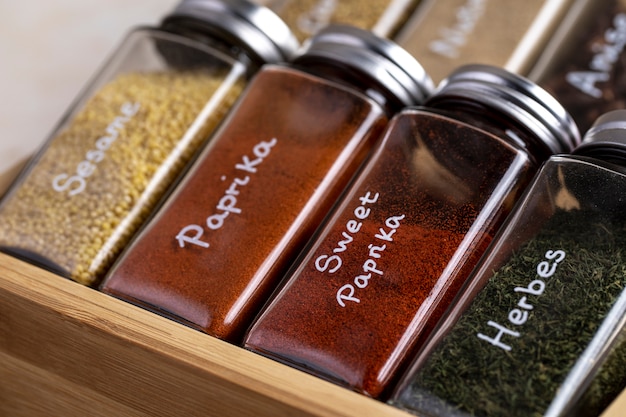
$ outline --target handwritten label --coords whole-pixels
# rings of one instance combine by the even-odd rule
[[[589,66],[590,71],[575,71],[569,72],[566,76],[566,81],[585,94],[595,98],[601,98],[603,94],[601,89],[596,84],[610,81],[612,71],[616,63],[618,62],[626,44],[626,14],[620,13],[614,17],[613,23],[615,27],[605,30],[603,43],[597,42],[593,44],[592,49],[595,53]]]
[[[383,271],[378,267],[378,261],[387,248],[387,244],[393,242],[393,237],[406,215],[388,217],[385,222],[385,228],[381,227],[375,237],[375,243],[368,245],[368,259],[363,263],[362,268],[363,273],[355,277],[352,283],[348,283],[344,285],[337,291],[336,296],[337,303],[342,307],[346,307],[346,302],[360,303],[360,298],[357,297],[357,289],[364,289],[368,287],[370,280],[374,277],[383,275]]]
[[[365,195],[359,198],[362,205],[355,208],[353,213],[355,218],[346,222],[346,230],[341,233],[342,238],[338,242],[336,246],[333,250],[333,255],[324,254],[317,257],[315,261],[315,268],[320,272],[324,272],[335,273],[342,267],[343,261],[340,254],[346,251],[349,245],[353,240],[353,235],[359,232],[362,226],[362,220],[367,219],[372,209],[365,207],[370,204],[376,203],[379,197],[378,193],[372,196],[368,191]]]
[[[439,32],[440,37],[429,44],[429,49],[434,53],[450,59],[455,59],[459,57],[460,49],[467,43],[468,39],[484,12],[487,0],[467,0],[469,1],[457,10],[455,15],[456,19],[455,24],[451,27],[442,28]]]
[[[87,184],[87,178],[91,176],[95,171],[98,163],[104,160],[106,152],[119,137],[120,132],[140,109],[140,104],[136,103],[126,102],[121,106],[120,111],[121,115],[117,116],[105,129],[105,135],[98,138],[95,143],[95,149],[88,150],[85,155],[85,159],[77,164],[74,175],[63,173],[54,177],[52,181],[52,187],[55,191],[60,192],[68,191],[69,196],[74,196],[84,191]]]
[[[343,285],[336,291],[335,297],[339,307],[346,307],[347,303],[360,303],[360,299],[357,295],[358,291],[368,287],[371,279],[384,274],[378,263],[387,249],[389,243],[393,242],[395,234],[406,215],[389,216],[385,221],[385,227],[380,227],[374,237],[374,241],[367,248],[368,258],[362,263],[361,268],[362,273],[354,277],[351,282]],[[362,203],[353,210],[354,218],[347,221],[345,225],[345,230],[341,232],[341,237],[331,254],[321,254],[314,261],[315,269],[320,272],[334,274],[340,270],[344,263],[342,256],[353,242],[356,234],[360,232],[363,225],[362,221],[367,219],[371,213],[370,205],[377,203],[380,195],[369,191],[357,199]]]
[[[533,305],[529,299],[529,296],[536,297],[543,295],[546,285],[545,280],[553,276],[557,270],[558,266],[566,258],[566,253],[561,250],[550,250],[545,253],[545,260],[539,263],[536,268],[536,275],[541,279],[535,279],[526,286],[522,287],[515,287],[513,291],[520,294],[524,294],[519,300],[515,308],[511,309],[508,314],[508,322],[514,326],[522,326],[529,320],[529,311],[534,309]],[[496,347],[508,352],[512,349],[507,339],[511,337],[514,338],[519,338],[521,333],[497,322],[491,320],[486,323],[497,332],[491,336],[481,333],[476,334],[478,338],[487,342]]]
[[[302,14],[298,17],[297,24],[298,28],[303,32],[310,35],[313,35],[321,29],[329,24],[338,4],[338,0],[320,0],[308,11]]]
[[[272,149],[279,142],[275,137],[269,141],[263,141],[254,146],[253,151],[254,159],[246,155],[242,157],[242,162],[235,164],[235,170],[239,172],[241,176],[234,177],[215,207],[215,213],[208,216],[205,222],[205,227],[211,230],[217,230],[223,227],[227,218],[232,215],[238,215],[242,213],[241,209],[238,205],[238,199],[244,187],[250,183],[251,179],[251,174],[256,174],[259,166],[270,154]],[[204,227],[197,224],[192,224],[184,227],[176,236],[179,246],[184,249],[188,244],[204,248],[210,248],[210,243],[202,239],[205,231]],[[222,181],[229,181],[224,174],[221,178]]]

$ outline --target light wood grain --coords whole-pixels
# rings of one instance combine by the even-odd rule
[[[85,416],[85,407],[103,410],[102,415],[131,416],[333,416],[408,416],[404,412],[226,343],[68,280],[63,279],[0,253],[0,411],[0,415],[44,415]]]
[[[224,342],[35,267],[0,253],[0,415],[24,417],[41,416],[118,416],[122,417],[197,416],[215,416],[408,417],[406,413]],[[623,417],[626,413],[626,393],[601,417]]]
[[[149,415],[124,406],[98,393],[87,387],[72,383],[51,372],[45,371],[37,367],[8,355],[0,352],[0,380],[2,384],[0,391],[0,416],[21,417],[80,416],[101,417],[121,416],[132,417],[149,417]]]
[[[601,416],[602,417],[622,417],[626,416],[626,389]]]

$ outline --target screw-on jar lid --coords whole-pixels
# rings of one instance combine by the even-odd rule
[[[293,61],[303,63],[312,60],[318,60],[336,63],[341,66],[350,68],[377,82],[405,106],[420,104],[434,91],[434,84],[421,65],[406,51],[394,42],[378,37],[371,32],[347,25],[330,25],[320,31],[306,43],[298,57]]]
[[[285,22],[269,9],[245,0],[182,0],[171,13],[166,16],[163,23],[189,19],[198,24],[207,32],[224,38],[235,45],[243,48],[255,58],[264,62],[279,62],[289,60],[299,47],[299,43]]]
[[[574,120],[560,103],[548,92],[531,81],[500,68],[487,65],[466,65],[459,68],[443,81],[436,92],[426,104],[426,106],[441,107],[441,103],[464,101],[469,101],[483,105],[517,121],[531,131],[552,154],[571,152],[574,147],[580,143],[580,133]]]
[[[621,162],[626,162],[626,110],[621,109],[608,112],[598,117],[592,126],[585,135],[582,142],[574,151],[575,154],[593,157],[604,160],[617,160]]]

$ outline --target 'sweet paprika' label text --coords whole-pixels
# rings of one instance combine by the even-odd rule
[[[352,281],[341,286],[336,293],[336,300],[339,306],[346,307],[346,302],[360,303],[360,299],[357,295],[358,291],[367,288],[371,279],[376,276],[382,276],[384,272],[380,269],[377,260],[381,258],[389,243],[393,242],[393,237],[406,215],[391,216],[386,219],[384,227],[380,227],[374,237],[375,242],[368,245],[368,257],[362,265],[362,273],[354,277]],[[342,253],[346,251],[354,239],[354,235],[361,231],[362,221],[367,219],[371,212],[370,205],[378,202],[379,193],[373,194],[369,191],[359,198],[361,204],[353,211],[355,219],[351,219],[346,222],[345,229],[341,234],[341,238],[334,249],[332,255],[324,254],[318,256],[314,261],[316,270],[320,272],[327,272],[333,274],[340,270],[343,264]]]

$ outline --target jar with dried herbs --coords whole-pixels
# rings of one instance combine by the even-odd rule
[[[620,110],[601,116],[572,155],[553,156],[547,161],[472,277],[454,308],[416,360],[391,400],[393,404],[422,416],[587,416],[598,416],[626,385],[626,253],[626,225],[624,195],[626,191],[626,111]]]
[[[0,249],[84,284],[93,285],[99,282],[114,260],[197,151],[207,140],[233,105],[251,76],[263,63],[286,60],[297,47],[297,42],[285,24],[269,10],[245,1],[184,0],[155,28],[139,28],[132,31],[67,113],[41,150],[17,180],[0,204]]]

